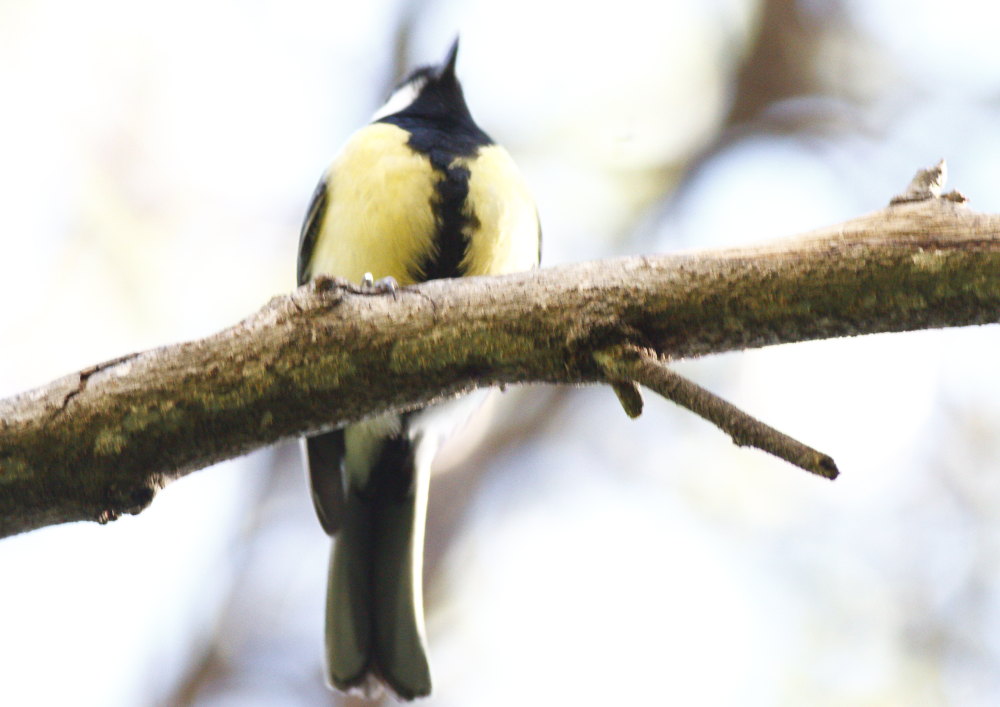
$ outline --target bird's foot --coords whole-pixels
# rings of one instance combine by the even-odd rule
[[[374,280],[372,273],[367,272],[362,276],[361,287],[373,294],[392,294],[395,300],[399,289],[399,285],[393,277],[389,276],[382,278],[377,281]]]

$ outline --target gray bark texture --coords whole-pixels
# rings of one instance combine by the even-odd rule
[[[608,364],[621,351],[659,361],[815,339],[1000,322],[1000,216],[974,213],[956,193],[939,197],[939,185],[915,183],[886,209],[828,228],[755,247],[606,260],[501,277],[434,281],[387,294],[324,278],[271,301],[247,319],[208,338],[137,353],[94,366],[0,402],[0,537],[62,522],[85,520],[105,521],[142,510],[165,483],[198,469],[284,439],[355,421],[377,413],[416,406],[477,387],[525,383],[574,384],[613,383],[628,412],[636,415],[642,404],[631,382],[620,380],[631,364]]]

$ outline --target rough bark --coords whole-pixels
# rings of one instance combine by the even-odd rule
[[[900,196],[891,207],[832,227],[756,247],[607,260],[503,277],[436,281],[386,294],[324,279],[273,300],[251,317],[211,337],[134,354],[89,368],[0,403],[0,537],[56,523],[90,519],[104,522],[143,509],[166,482],[202,467],[284,439],[354,421],[378,412],[413,406],[475,387],[520,383],[613,383],[631,413],[640,405],[629,386],[608,373],[607,357],[624,346],[665,360],[814,339],[1000,322],[1000,216],[974,213],[955,194],[939,198],[935,184]]]

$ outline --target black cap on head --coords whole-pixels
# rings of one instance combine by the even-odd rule
[[[459,41],[456,36],[441,64],[424,66],[414,70],[399,84],[385,105],[375,115],[374,119],[383,121],[392,116],[434,121],[444,124],[474,124],[456,74],[456,66]]]

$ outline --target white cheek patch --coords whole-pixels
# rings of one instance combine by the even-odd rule
[[[403,110],[411,104],[415,100],[426,83],[426,78],[420,78],[405,84],[392,93],[390,97],[382,107],[376,111],[371,120],[373,122]]]

